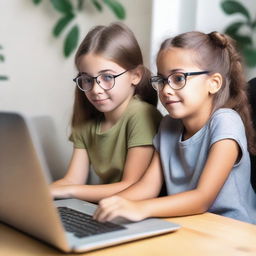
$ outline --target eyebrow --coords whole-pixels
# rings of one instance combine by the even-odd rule
[[[171,69],[173,70],[168,70],[168,74],[171,74],[177,72],[182,72],[185,70],[181,69]],[[162,74],[158,72],[157,75],[164,77],[164,75],[162,75]]]
[[[116,73],[118,73],[116,71],[109,69],[103,69],[105,70],[101,70],[97,73],[100,74],[102,74],[107,72]],[[84,74],[89,76],[93,76],[87,72],[80,72],[77,74],[81,74],[79,75]]]
[[[109,69],[105,69],[100,71],[99,72],[99,73],[112,72],[116,73],[116,71]]]

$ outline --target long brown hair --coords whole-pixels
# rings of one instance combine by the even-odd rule
[[[157,94],[150,84],[150,79],[151,73],[143,64],[143,59],[140,47],[132,31],[124,24],[116,22],[111,24],[108,26],[97,26],[90,30],[80,45],[75,56],[75,65],[79,71],[79,64],[81,57],[89,53],[94,53],[110,60],[127,70],[129,70],[140,66],[143,70],[143,75],[140,83],[136,85],[134,94],[139,96],[140,99],[156,106],[158,99]],[[75,93],[75,98],[73,110],[72,123],[72,127],[79,125],[87,120],[96,118],[101,114],[88,100],[83,91],[76,88]]]
[[[242,60],[241,56],[236,49],[234,40],[227,35],[216,32],[212,32],[208,34],[196,31],[184,33],[172,38],[165,39],[160,48],[159,53],[163,50],[165,50],[171,47],[175,47],[194,50],[195,54],[195,58],[194,59],[197,65],[203,70],[208,70],[212,73],[221,73],[223,80],[222,88],[214,95],[213,104],[213,111],[214,111],[220,108],[231,108],[238,112],[242,119],[245,126],[249,150],[252,154],[256,154],[256,145],[255,132],[252,125],[251,111],[247,96],[247,83],[245,79]]]

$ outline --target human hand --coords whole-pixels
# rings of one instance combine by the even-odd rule
[[[142,202],[137,201],[133,201],[125,199],[119,196],[113,196],[108,198],[107,198],[100,201],[99,205],[94,214],[93,218],[101,222],[111,221],[112,220],[118,217],[123,217],[129,220],[134,221],[139,221],[147,217],[146,214],[144,207],[142,206]]]

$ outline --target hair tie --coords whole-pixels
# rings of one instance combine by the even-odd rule
[[[221,48],[226,48],[228,45],[228,40],[225,35],[215,31],[208,34],[208,35],[211,41],[215,44]]]

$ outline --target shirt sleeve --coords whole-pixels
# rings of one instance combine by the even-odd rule
[[[82,149],[86,149],[86,144],[83,138],[81,129],[75,128],[74,129],[73,127],[72,132],[69,138],[70,141],[74,143],[73,144],[74,148]]]
[[[153,144],[157,152],[160,152],[160,145],[162,140],[165,140],[170,137],[170,134],[177,134],[178,132],[178,137],[182,126],[181,125],[179,121],[172,119],[169,115],[165,115],[162,119],[160,123],[158,131],[153,140]]]
[[[211,138],[210,145],[212,145],[217,142],[224,139],[231,139],[235,141],[236,141],[240,148],[243,155],[247,150],[247,141],[245,132],[245,128],[242,120],[238,113],[233,110],[229,109],[222,109],[221,111],[217,111],[216,113],[211,120],[210,125],[211,136],[209,137]]]
[[[129,118],[127,128],[128,148],[139,146],[148,145],[153,145],[153,139],[158,129],[159,124],[162,118],[162,116],[160,112],[154,107],[150,105],[146,106],[144,106],[139,109],[137,109],[131,113]]]

